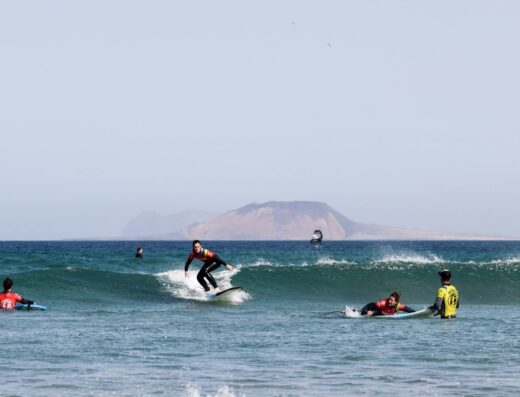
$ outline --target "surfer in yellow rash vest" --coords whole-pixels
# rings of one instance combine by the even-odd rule
[[[438,289],[437,296],[434,304],[429,308],[437,313],[434,315],[440,315],[444,319],[455,318],[457,309],[459,306],[459,294],[457,288],[450,284],[451,278],[451,273],[448,269],[444,269],[439,272],[438,273],[441,279],[442,287]]]

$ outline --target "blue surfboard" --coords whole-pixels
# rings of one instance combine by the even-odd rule
[[[17,303],[15,307],[16,310],[40,310],[45,311],[49,309],[45,306],[34,303],[35,304],[29,305],[25,304]]]
[[[402,312],[397,313],[393,315],[374,316],[371,318],[384,319],[393,319],[397,320],[402,319],[408,319],[423,318],[433,316],[434,312],[428,308],[425,308],[425,309],[410,313]]]

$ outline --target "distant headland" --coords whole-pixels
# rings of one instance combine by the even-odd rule
[[[323,232],[325,240],[510,240],[515,238],[500,236],[490,236],[434,231],[426,231],[360,223],[352,220],[325,203],[309,201],[271,201],[263,203],[253,203],[220,215],[202,211],[191,211],[175,215],[163,216],[145,211],[130,221],[123,231],[122,238],[129,239],[156,240],[189,240],[193,239],[216,240],[308,240],[316,228]]]

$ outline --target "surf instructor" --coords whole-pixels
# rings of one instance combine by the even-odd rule
[[[223,265],[230,271],[233,269],[232,266],[223,261],[217,254],[207,249],[203,249],[200,240],[194,240],[192,244],[193,248],[189,255],[185,264],[185,277],[189,277],[188,269],[194,258],[197,259],[204,263],[197,275],[197,279],[207,293],[210,289],[205,279],[207,279],[214,289],[215,294],[220,292],[216,282],[210,272]]]
[[[438,291],[434,304],[429,308],[437,313],[434,315],[440,315],[442,319],[456,318],[456,312],[459,305],[459,293],[455,286],[451,285],[451,273],[448,269],[444,269],[438,272],[442,286]]]

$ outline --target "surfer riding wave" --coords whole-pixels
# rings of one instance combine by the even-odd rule
[[[189,277],[188,269],[194,258],[197,259],[204,263],[197,275],[197,279],[207,293],[210,289],[205,279],[207,279],[214,289],[215,294],[220,292],[220,291],[215,280],[210,272],[223,265],[225,266],[227,270],[231,271],[233,267],[220,258],[217,254],[207,249],[203,249],[200,240],[194,240],[192,244],[193,248],[189,255],[185,265],[185,277]]]

